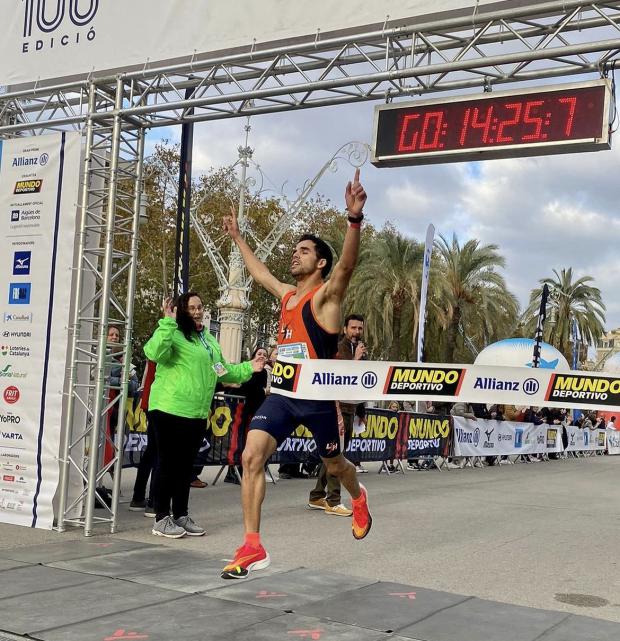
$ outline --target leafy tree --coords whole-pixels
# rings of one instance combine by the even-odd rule
[[[450,242],[441,235],[435,244],[438,260],[439,282],[433,301],[439,323],[445,333],[443,344],[443,362],[455,362],[458,356],[467,357],[460,335],[464,334],[480,349],[489,343],[509,336],[518,314],[518,304],[515,296],[508,291],[504,277],[496,270],[505,266],[505,259],[497,253],[498,245],[482,245],[474,238],[461,245],[455,234]]]
[[[417,334],[417,322],[419,303],[419,287],[423,254],[423,246],[397,232],[393,226],[388,225],[370,241],[363,243],[358,267],[354,273],[347,299],[347,306],[365,315],[365,334],[375,358],[387,358],[394,360],[410,357],[414,351],[414,341]]]
[[[604,332],[605,309],[600,290],[591,284],[593,279],[590,275],[575,279],[572,267],[560,269],[562,271],[553,270],[554,277],[547,277],[540,280],[541,287],[532,290],[529,304],[523,315],[524,326],[528,335],[533,336],[535,331],[542,293],[542,288],[546,283],[550,289],[549,303],[551,307],[544,330],[544,340],[555,347],[571,362],[572,346],[572,319],[576,320],[578,330],[582,341],[594,346]]]

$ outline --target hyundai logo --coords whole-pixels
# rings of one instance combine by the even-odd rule
[[[526,394],[531,395],[536,394],[539,390],[539,383],[536,379],[532,378],[527,378],[523,383],[523,390]]]
[[[370,389],[375,387],[377,383],[377,377],[375,373],[370,371],[364,373],[361,378],[361,383],[366,389]]]

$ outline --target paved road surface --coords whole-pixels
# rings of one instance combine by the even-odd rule
[[[362,543],[352,539],[349,520],[303,509],[313,480],[286,480],[269,486],[264,510],[263,539],[276,565],[287,567],[301,566],[381,579],[534,607],[559,610],[620,622],[620,577],[618,573],[620,457],[595,457],[584,459],[442,472],[409,472],[405,475],[377,475],[378,464],[368,466],[372,472],[361,477],[369,490],[374,519],[373,533]],[[191,513],[208,531],[207,537],[170,541],[150,535],[150,521],[121,505],[119,536],[125,539],[154,542],[229,558],[242,538],[239,487],[220,483],[202,490],[192,490]],[[0,525],[0,549],[82,537],[80,529],[62,534]],[[134,472],[128,469],[123,478],[123,500],[129,500]],[[601,607],[566,604],[557,599],[562,594],[572,595],[567,600],[578,603],[601,602]],[[211,481],[216,471],[211,468],[202,476]]]

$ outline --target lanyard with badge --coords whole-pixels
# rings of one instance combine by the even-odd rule
[[[213,349],[206,339],[204,335],[204,329],[203,331],[198,332],[198,336],[202,344],[207,351],[212,361],[214,357]],[[228,373],[228,371],[221,362],[217,362],[212,365],[212,367],[218,377],[221,377]]]

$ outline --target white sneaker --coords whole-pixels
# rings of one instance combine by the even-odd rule
[[[461,466],[455,463],[451,462],[447,462],[445,466],[449,469],[462,469]]]

